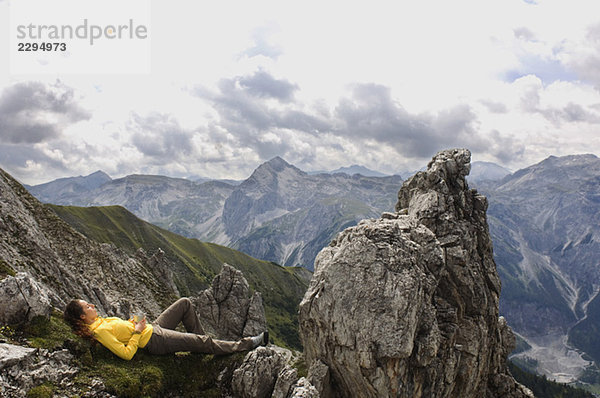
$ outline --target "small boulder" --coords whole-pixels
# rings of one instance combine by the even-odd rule
[[[233,372],[232,389],[236,397],[245,398],[266,398],[272,395],[279,373],[285,366],[285,358],[272,349],[267,347],[260,347],[247,354],[241,366]]]
[[[317,390],[306,378],[302,377],[297,382],[294,386],[288,398],[320,398],[321,396]]]
[[[8,276],[0,282],[0,302],[3,303],[0,307],[0,323],[7,324],[17,324],[26,322],[31,320],[37,316],[42,316],[49,318],[52,311],[51,299],[49,291],[26,273],[20,272],[14,276]]]
[[[298,381],[298,377],[297,370],[289,366],[286,366],[279,372],[274,388],[271,398],[287,398],[289,394],[291,389]]]

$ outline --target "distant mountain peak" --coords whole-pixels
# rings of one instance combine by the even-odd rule
[[[591,161],[597,161],[598,157],[593,154],[578,154],[574,155],[559,156],[561,157],[552,155],[545,159],[539,163],[540,165],[545,164],[564,164],[568,163],[573,162],[583,163]]]
[[[109,179],[112,179],[108,174],[101,170],[98,170],[93,173],[92,173],[85,177],[105,177]]]
[[[29,186],[28,190],[38,198],[43,201],[52,201],[52,198],[60,197],[62,195],[68,195],[74,192],[79,192],[90,191],[99,187],[112,180],[111,176],[100,170],[86,176],[70,177],[61,178],[56,180],[34,186]]]
[[[99,170],[80,179],[79,184],[83,185],[88,189],[93,189],[97,187],[102,185],[107,182],[112,181],[112,178],[106,173],[100,170]]]
[[[555,169],[560,168],[562,173],[572,170],[577,174],[586,174],[592,172],[597,172],[600,168],[600,160],[595,154],[577,154],[579,155],[554,156],[550,156],[540,162],[525,168],[519,170],[513,174],[512,179],[515,180],[529,174],[548,174],[548,177],[555,178],[554,171]]]
[[[466,178],[470,181],[476,182],[483,181],[493,181],[500,180],[510,174],[512,174],[510,170],[504,167],[492,162],[480,161],[476,161],[471,163],[471,170],[469,176]]]
[[[285,161],[284,159],[279,156],[277,156],[262,164],[254,171],[253,175],[258,174],[268,173],[270,174],[274,172],[277,173],[283,172],[284,170],[289,169],[293,170],[299,173],[304,173],[303,171]]]
[[[274,168],[281,168],[292,167],[292,165],[287,162],[282,158],[280,156],[276,156],[265,163]]]
[[[383,177],[387,175],[374,170],[372,170],[362,165],[354,164],[347,167],[341,167],[328,173],[332,174],[339,173],[344,173],[352,176],[353,175],[358,174],[369,177]]]

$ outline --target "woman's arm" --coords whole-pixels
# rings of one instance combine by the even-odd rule
[[[128,343],[124,344],[117,339],[109,330],[100,330],[95,335],[96,340],[116,355],[121,358],[125,360],[131,360],[137,351],[139,345],[139,341],[141,336],[139,333],[134,333]]]

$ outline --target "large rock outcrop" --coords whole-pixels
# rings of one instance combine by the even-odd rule
[[[512,333],[498,313],[500,282],[496,271],[486,217],[487,202],[485,197],[468,188],[465,178],[470,169],[470,151],[463,149],[439,152],[429,164],[427,171],[418,173],[404,183],[399,193],[395,213],[386,213],[379,219],[366,220],[342,232],[317,256],[313,280],[300,306],[300,333],[304,344],[307,363],[326,367],[311,373],[324,375],[321,381],[311,380],[323,396],[372,397],[523,397],[532,394],[514,381],[506,367],[506,357],[515,341]]]
[[[237,340],[243,337],[256,335],[267,330],[266,318],[261,295],[259,292],[250,293],[250,287],[242,272],[225,263],[221,272],[213,279],[211,287],[201,292],[199,296],[192,299],[206,331],[215,335],[220,339]]]

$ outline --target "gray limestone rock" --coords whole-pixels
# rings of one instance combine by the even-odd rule
[[[2,370],[13,366],[21,361],[25,360],[31,356],[36,352],[36,348],[32,348],[15,345],[10,344],[0,343],[0,370]]]
[[[266,330],[266,319],[260,293],[256,292],[251,296],[248,283],[241,272],[228,264],[224,264],[221,273],[214,278],[211,287],[205,290],[197,297],[192,299],[200,316],[204,326],[207,331],[214,334],[221,339],[236,340],[242,337],[254,335]]]
[[[241,366],[233,372],[232,389],[236,397],[245,398],[261,398],[270,397],[273,392],[279,373],[285,366],[285,359],[275,351],[267,347],[260,347],[247,354]]]
[[[280,398],[317,398],[321,396],[316,388],[304,377],[298,378],[298,372],[290,364],[297,360],[296,355],[298,354],[277,346],[261,347],[248,353],[240,367],[233,371],[231,389],[235,397],[242,398],[259,398],[263,397]]]
[[[316,258],[313,280],[300,306],[300,331],[307,363],[322,363],[329,370],[329,378],[313,376],[315,384],[320,385],[322,397],[353,397],[523,397],[528,396],[507,372],[506,359],[511,332],[498,315],[500,284],[493,258],[486,217],[487,201],[483,196],[468,188],[465,178],[471,168],[469,150],[458,149],[439,152],[429,164],[427,171],[418,173],[404,183],[398,195],[397,216],[386,214],[382,218],[367,220],[343,231]],[[323,374],[322,369],[311,369],[311,375]]]
[[[41,316],[49,318],[52,308],[50,297],[52,293],[42,286],[26,273],[20,272],[13,277],[9,276],[0,281],[0,315],[0,324],[18,324],[32,320],[35,316]]]
[[[298,381],[294,386],[288,398],[317,398],[321,397],[317,390],[306,378],[302,377]]]
[[[141,247],[137,252],[136,256],[145,262],[146,265],[153,273],[160,282],[171,289],[175,295],[180,296],[180,293],[175,283],[172,269],[169,261],[165,258],[165,254],[163,250],[159,248],[149,257]]]
[[[246,315],[246,322],[243,331],[242,336],[253,336],[267,330],[266,321],[266,317],[265,313],[261,294],[258,292],[254,292],[249,302],[248,309]]]
[[[310,366],[307,379],[314,387],[320,396],[329,396],[333,395],[331,389],[331,384],[329,367],[322,362],[318,359],[315,359]]]
[[[79,371],[74,365],[72,356],[67,350],[51,351],[23,347],[10,344],[0,344],[0,395],[4,397],[25,397],[27,392],[32,388],[48,381],[58,386],[67,385]]]
[[[287,398],[290,392],[290,389],[298,382],[298,377],[297,370],[289,366],[285,366],[279,373],[272,393],[271,398]]]

